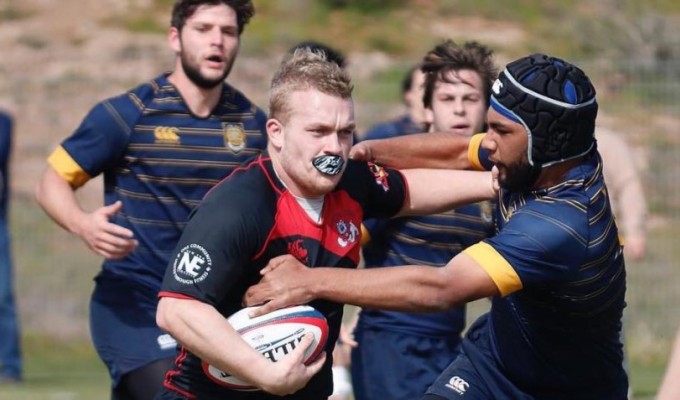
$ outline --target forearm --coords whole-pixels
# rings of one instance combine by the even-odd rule
[[[249,346],[232,327],[224,317],[215,310],[212,306],[197,300],[168,298],[164,297],[160,300],[158,308],[158,325],[169,333],[180,343],[198,357],[222,371],[227,372],[245,381],[261,386],[264,374],[268,369],[268,360]]]
[[[387,139],[375,140],[363,142],[370,147],[370,152],[374,162],[381,165],[399,169],[412,168],[463,169],[471,168],[467,153],[469,139],[448,133],[426,133],[408,135]]]
[[[447,283],[452,279],[444,268],[440,268],[421,266],[399,266],[401,267],[375,268],[356,270],[350,270],[338,268],[313,268],[309,270],[304,284],[308,289],[313,298],[321,298],[347,304],[352,304],[360,307],[386,309],[400,311],[438,311],[445,310],[462,303],[463,299],[453,297]]]
[[[426,215],[452,209],[463,205],[494,198],[496,194],[493,188],[492,176],[490,172],[450,170],[412,169],[402,171],[408,183],[409,193],[408,202],[401,211],[399,215]]]

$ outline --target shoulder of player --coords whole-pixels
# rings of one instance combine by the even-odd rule
[[[275,191],[261,166],[258,156],[251,161],[244,165],[236,169],[227,177],[214,186],[205,196],[203,202],[209,201],[238,207],[240,209],[255,209],[270,201],[273,195],[275,197]]]
[[[380,165],[367,162],[349,159],[342,178],[338,186],[339,190],[348,190],[353,193],[364,193],[372,185],[382,186],[384,180],[390,179],[389,176],[393,173],[401,174],[397,170],[384,168]]]
[[[347,165],[343,174],[343,181],[349,179],[353,178],[358,173],[362,173],[370,169],[368,162],[358,160],[348,159]]]
[[[521,231],[531,236],[539,237],[560,232],[570,235],[574,233],[584,236],[589,228],[589,204],[583,201],[580,195],[559,195],[554,196],[548,195],[528,200],[524,206],[519,207],[514,211],[512,207],[504,207],[509,211],[509,221],[507,226],[512,232]]]
[[[156,77],[154,80],[141,84],[136,87],[118,95],[108,98],[97,103],[93,108],[90,114],[90,118],[97,120],[101,118],[108,119],[112,118],[117,124],[123,124],[130,129],[134,124],[143,114],[149,103],[151,103],[158,94],[161,89],[161,84]]]
[[[223,101],[231,108],[237,108],[237,109],[254,113],[265,113],[245,95],[240,91],[228,83],[225,82],[223,86]]]

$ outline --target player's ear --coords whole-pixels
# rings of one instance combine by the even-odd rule
[[[174,53],[179,54],[181,50],[181,45],[180,34],[179,30],[175,27],[171,27],[168,32],[168,40],[169,46]]]
[[[434,114],[432,109],[428,107],[427,106],[424,110],[424,122],[428,125],[432,125],[434,121]]]
[[[268,136],[269,141],[276,149],[280,150],[283,146],[283,132],[284,128],[280,121],[274,118],[270,118],[266,123],[266,128]]]

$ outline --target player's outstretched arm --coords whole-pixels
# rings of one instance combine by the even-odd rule
[[[418,168],[459,169],[467,169],[471,167],[467,153],[470,139],[444,132],[405,135],[387,139],[368,140],[357,143],[350,152],[350,157],[354,159],[374,162],[381,165],[399,169]]]
[[[409,192],[408,201],[397,216],[408,215],[427,215],[452,209],[462,205],[495,198],[496,192],[492,172],[469,171],[436,169],[407,169],[401,171],[408,183]]]
[[[256,315],[261,315],[276,309],[292,305],[308,303],[315,299],[324,299],[362,307],[406,311],[437,311],[446,310],[470,301],[499,294],[499,290],[489,275],[479,264],[466,254],[462,253],[453,258],[446,266],[439,268],[424,266],[407,266],[361,269],[331,268],[308,268],[292,256],[286,255],[273,258],[261,272],[263,276],[259,283],[249,288],[245,296],[246,305],[266,303],[257,310]]]
[[[157,324],[193,353],[204,361],[223,371],[227,372],[272,394],[281,395],[291,394],[301,389],[321,368],[325,360],[325,352],[307,367],[304,363],[304,352],[313,342],[313,335],[306,335],[290,355],[274,363],[263,356],[248,345],[221,314],[210,305],[197,300],[185,298],[162,297],[159,301],[157,312]]]
[[[61,177],[54,169],[48,166],[36,188],[35,195],[36,200],[50,218],[66,230],[80,237],[92,251],[108,259],[118,259],[124,257],[134,250],[138,244],[134,238],[131,230],[109,222],[109,218],[121,210],[123,204],[119,202],[98,209],[91,213],[85,212],[80,205],[73,189],[68,182]]]

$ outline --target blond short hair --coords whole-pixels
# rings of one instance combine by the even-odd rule
[[[336,63],[328,60],[326,54],[320,50],[313,50],[309,47],[297,48],[293,53],[285,57],[271,82],[269,111],[270,117],[285,123],[291,111],[288,102],[288,98],[292,92],[313,89],[329,95],[346,99],[352,96],[353,86],[348,72]]]

